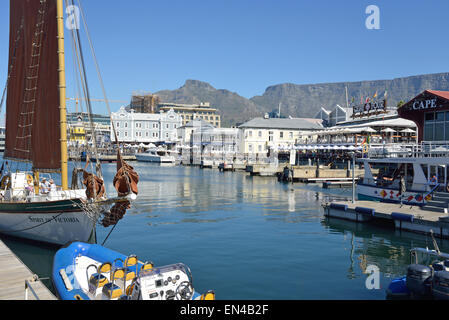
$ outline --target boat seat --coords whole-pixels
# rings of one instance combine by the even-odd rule
[[[96,273],[94,273],[88,278],[89,280],[89,286],[93,289],[95,290],[102,287],[108,283],[109,282],[108,278],[103,274],[111,271],[111,263],[107,262],[99,266],[98,268],[94,265],[90,265],[86,270],[88,273],[88,269],[92,266],[96,268]]]
[[[146,261],[142,267],[141,266],[140,272],[146,271],[148,270],[152,270],[154,267],[154,263],[152,262],[147,261],[147,263]]]
[[[204,294],[201,295],[200,300],[215,300],[215,292],[211,290],[208,291]]]
[[[124,263],[125,275],[125,281],[133,280],[136,277],[138,265],[138,261],[137,256],[133,255],[131,255],[126,259]]]
[[[126,289],[126,294],[127,296],[131,296],[135,286],[135,282],[133,282],[133,283],[129,285]]]
[[[122,267],[118,269],[113,270],[115,271],[111,271],[111,282],[107,283],[103,287],[102,293],[109,299],[114,299],[118,298],[123,295],[123,291],[116,283],[115,285],[115,281],[120,279],[124,279],[125,275],[125,271]]]

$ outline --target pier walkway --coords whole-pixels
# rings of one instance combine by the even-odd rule
[[[335,202],[324,204],[325,212],[326,216],[366,223],[374,220],[381,221],[381,220],[393,222],[396,229],[409,231],[424,234],[430,234],[432,231],[437,237],[444,238],[449,238],[449,218],[448,213],[431,211],[423,207],[407,205],[402,205],[394,203],[387,203],[371,201],[356,201],[353,203],[350,201],[335,201]]]
[[[27,280],[29,284],[27,292],[27,300],[58,300],[41,281],[33,281],[34,275],[22,261],[0,240],[0,300],[25,300],[26,298],[25,281]]]

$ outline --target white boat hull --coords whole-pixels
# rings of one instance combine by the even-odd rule
[[[159,156],[143,154],[136,154],[136,160],[142,162],[164,163],[175,163],[176,160],[175,157],[169,156]]]
[[[82,211],[74,201],[70,200],[61,201],[32,203],[0,203],[0,233],[26,239],[60,245],[64,245],[69,242],[74,240],[88,242],[91,238],[95,229],[95,221]]]
[[[358,183],[357,188],[358,200],[372,200],[384,202],[399,203],[401,202],[401,196],[398,189],[385,188],[374,186],[359,184]],[[407,204],[424,206],[427,202],[425,198],[427,193],[423,191],[406,191],[402,196],[402,203]]]

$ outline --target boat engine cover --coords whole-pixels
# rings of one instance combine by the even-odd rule
[[[432,293],[435,299],[442,300],[449,300],[449,272],[447,271],[436,271],[433,277],[432,284]]]
[[[430,294],[430,283],[432,276],[432,269],[428,266],[416,264],[411,264],[413,265],[409,265],[407,272],[406,283],[407,288],[413,293],[422,296]]]

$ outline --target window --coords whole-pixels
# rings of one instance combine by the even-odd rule
[[[262,137],[262,131],[258,131],[258,137]]]
[[[424,135],[423,137],[424,141],[441,141],[448,140],[449,136],[449,131],[448,133],[449,125],[449,116],[448,112],[427,112],[424,117],[425,121],[424,122]]]
[[[284,132],[281,131],[280,133],[280,137],[282,140],[284,136]]]
[[[117,128],[121,127],[120,126],[120,122],[117,122],[116,125]]]
[[[258,151],[261,152],[262,152],[262,145],[258,145]]]
[[[289,139],[293,139],[293,132],[289,132]]]
[[[125,121],[124,127],[127,128],[128,127],[128,123],[126,122]]]
[[[250,137],[252,137],[252,131],[248,131],[249,138]]]

